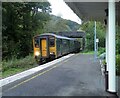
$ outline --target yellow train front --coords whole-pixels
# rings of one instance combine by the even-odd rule
[[[80,42],[76,40],[71,38],[65,37],[50,33],[45,33],[34,37],[33,39],[34,55],[35,58],[38,63],[40,64],[44,62],[49,61],[49,60],[57,58],[69,53],[75,52],[79,52],[80,50]]]

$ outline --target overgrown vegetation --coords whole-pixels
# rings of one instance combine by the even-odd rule
[[[94,49],[94,21],[89,21],[87,22],[86,22],[82,24],[80,29],[84,30],[86,33],[86,43],[85,41],[86,45],[85,47],[87,47],[84,49],[88,49],[85,51],[93,51]],[[96,33],[98,40],[99,38],[99,44],[98,44],[100,48],[105,48],[105,29],[104,25],[100,22],[96,22],[96,28],[97,32],[96,30],[97,34]]]
[[[32,39],[34,35],[39,34],[40,34],[43,29],[43,27],[48,20],[50,19],[49,14],[51,10],[50,8],[50,4],[47,2],[3,2],[2,5],[2,40],[2,52],[3,54],[2,59],[9,59],[13,57],[19,59],[19,58],[27,56],[28,54],[32,52]],[[38,11],[38,9],[40,10],[42,11]]]
[[[120,55],[117,55],[116,58],[116,74],[119,75],[120,75]],[[103,63],[104,66],[106,63],[105,58],[102,63]]]
[[[81,26],[77,23],[69,20],[63,19],[59,17],[52,15],[50,15],[50,19],[46,24],[44,27],[44,32],[60,32],[65,31],[63,32],[68,31],[77,31],[80,27]]]
[[[117,75],[120,75],[120,55],[117,55],[116,58],[116,63]]]
[[[103,53],[105,52],[105,48],[101,47],[99,47],[98,50],[98,56]]]
[[[24,58],[19,59],[13,58],[10,60],[6,60],[8,61],[4,60],[2,63],[2,74],[3,78],[4,78],[11,75],[18,73],[27,69],[32,68],[38,65],[35,64],[35,61],[32,55],[28,55],[30,56],[27,56]]]
[[[2,73],[2,77],[6,77],[12,75],[30,68],[35,67],[33,55],[28,55],[31,53],[33,53],[32,44],[32,39],[34,35],[42,33],[45,23],[50,20],[50,18],[49,13],[51,12],[50,5],[48,2],[3,2],[2,5],[2,69],[1,67]],[[39,10],[41,11],[38,11]]]

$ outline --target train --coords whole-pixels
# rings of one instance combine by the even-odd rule
[[[77,39],[73,38],[71,38],[67,37],[54,34],[50,33],[44,33],[33,37],[33,45],[34,53],[34,57],[36,60],[38,64],[42,64],[43,62],[47,62],[47,61],[55,59],[67,54],[71,53],[75,53],[79,52],[81,47],[80,43]]]

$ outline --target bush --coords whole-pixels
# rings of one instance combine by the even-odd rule
[[[120,75],[120,54],[116,56],[116,65],[117,75]]]
[[[9,70],[11,68],[25,68],[29,67],[35,63],[35,61],[33,57],[34,56],[28,55],[30,56],[26,56],[25,58],[20,59],[12,58],[11,60],[5,61],[2,62],[2,72]]]
[[[116,56],[116,71],[117,75],[120,75],[120,54]],[[102,62],[104,66],[106,64],[105,57],[105,53],[102,54],[98,57],[104,61]]]
[[[105,48],[101,47],[98,47],[98,51],[99,55],[105,52]]]

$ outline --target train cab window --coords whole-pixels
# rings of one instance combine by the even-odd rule
[[[37,38],[35,38],[35,47],[38,48],[39,48],[39,39]]]
[[[50,47],[54,47],[55,45],[55,38],[54,37],[50,37],[49,40],[49,45]]]

